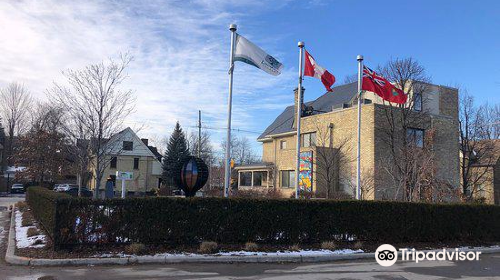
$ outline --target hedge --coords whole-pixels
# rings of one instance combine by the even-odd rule
[[[49,235],[52,239],[55,228],[56,206],[56,202],[58,199],[71,197],[69,195],[62,193],[58,193],[43,187],[28,187],[26,193],[26,200],[30,207],[34,216],[40,223],[45,230]]]
[[[244,243],[248,241],[271,244],[319,243],[323,241],[353,238],[360,240],[382,243],[466,241],[480,242],[500,241],[500,207],[489,205],[410,203],[382,201],[343,201],[321,200],[267,199],[183,198],[132,198],[94,201],[87,199],[57,197],[44,191],[30,190],[28,202],[34,210],[45,212],[34,215],[45,225],[53,229],[52,236],[56,248],[87,244],[110,244],[135,242],[146,244],[195,244],[205,240],[228,244]],[[48,200],[50,205],[41,208]]]

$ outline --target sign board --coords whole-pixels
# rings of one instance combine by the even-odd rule
[[[133,178],[133,172],[128,172],[116,171],[116,179],[121,180],[132,180]]]
[[[313,154],[312,150],[307,152],[301,152],[300,155],[300,159],[299,180],[299,189],[310,192],[312,191],[312,183],[313,177],[312,179],[313,163]]]

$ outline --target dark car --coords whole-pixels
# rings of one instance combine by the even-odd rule
[[[18,194],[20,193],[21,194],[25,193],[25,189],[24,185],[19,183],[16,183],[11,186],[11,193],[13,194],[18,193]]]
[[[63,192],[75,197],[78,197],[78,187],[70,187],[70,188]],[[89,190],[85,187],[82,187],[81,190],[82,197],[91,197],[93,196],[93,192]]]

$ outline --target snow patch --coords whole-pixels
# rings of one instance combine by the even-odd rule
[[[218,256],[307,256],[330,255],[342,255],[351,254],[364,253],[364,251],[360,249],[356,250],[346,249],[340,250],[311,250],[289,251],[267,252],[234,251],[215,253],[217,254],[207,254],[185,253],[161,253],[153,255],[144,255],[140,257],[157,257],[161,258],[168,257],[177,257],[181,256],[186,257],[195,257]],[[116,257],[121,258],[134,257],[138,256],[129,254],[121,253],[114,254],[110,253],[104,253],[102,254],[98,254],[91,256],[97,258],[111,258]]]
[[[6,212],[1,212],[0,210],[0,247],[3,243],[4,237],[5,236],[5,232],[3,226],[3,222],[2,222],[5,217],[6,213],[5,215]]]
[[[15,220],[16,242],[16,248],[41,248],[45,246],[46,240],[46,236],[43,234],[36,235],[28,238],[27,233],[29,228],[37,228],[37,226],[30,226],[22,227],[22,213],[16,208],[15,215]],[[42,243],[34,245],[35,242],[41,242],[36,240],[41,240]]]

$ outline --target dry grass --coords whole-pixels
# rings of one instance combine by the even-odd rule
[[[145,251],[146,253],[146,247],[144,244],[140,243],[133,243],[126,246],[124,251],[126,252],[124,253],[136,255],[143,254]]]
[[[35,236],[40,234],[40,231],[37,229],[33,227],[29,228],[28,227],[27,233],[27,237],[30,237]]]
[[[299,245],[300,244],[293,244],[295,245],[291,245],[289,248],[290,251],[300,251],[301,249]]]
[[[336,249],[337,248],[337,244],[333,241],[325,241],[321,243],[321,249],[328,250],[332,250],[332,251]]]
[[[357,241],[353,244],[353,248],[357,250],[360,249],[364,248],[363,247],[363,242],[359,241]]]
[[[253,242],[247,242],[245,245],[244,250],[247,251],[252,252],[256,252],[260,249],[259,248],[258,244],[257,244]]]
[[[33,216],[28,212],[23,212],[22,215],[22,226],[24,227],[28,226],[32,226],[33,224]]]
[[[16,203],[16,207],[22,212],[24,212],[28,211],[29,206],[28,206],[27,202],[23,201],[20,201]]]
[[[201,243],[198,252],[204,254],[210,254],[217,253],[218,251],[218,244],[215,242],[209,241],[205,241]]]

